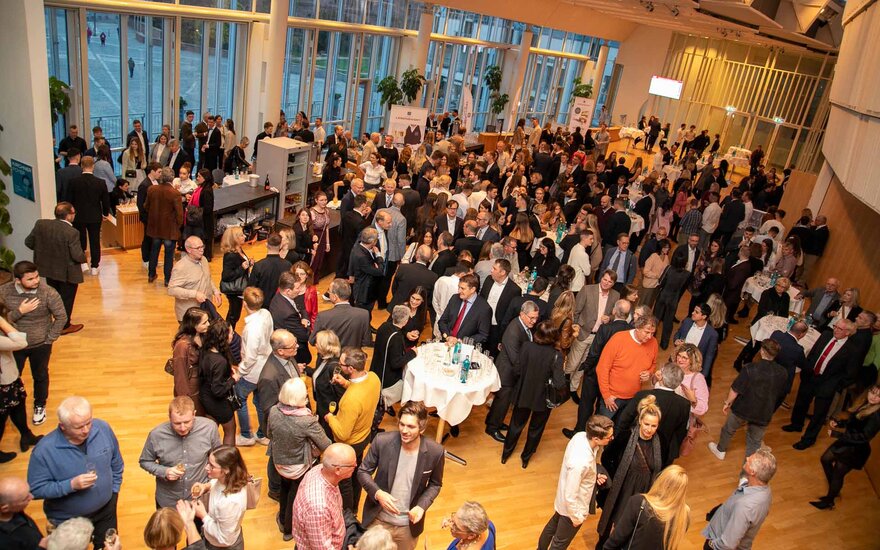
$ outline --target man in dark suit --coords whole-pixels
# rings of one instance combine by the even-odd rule
[[[577,188],[571,184],[563,186],[563,194],[562,203],[563,213],[566,220],[573,224],[575,221],[583,203],[577,196]]]
[[[341,242],[340,253],[336,273],[337,278],[343,278],[348,279],[349,275],[349,264],[351,253],[362,230],[367,227],[368,223],[367,217],[370,210],[364,195],[360,194],[354,198],[354,208],[346,213],[342,214],[340,225],[341,235]]]
[[[147,135],[143,130],[142,123],[140,120],[135,120],[131,123],[134,129],[126,136],[126,146],[134,139],[139,139],[145,158],[149,159],[149,149],[150,141]]]
[[[156,162],[149,162],[146,168],[146,177],[139,185],[136,192],[136,203],[140,220],[145,228],[148,221],[148,215],[145,204],[149,187],[158,184],[161,173],[162,166]],[[141,258],[144,266],[147,267],[149,262],[152,246],[152,240],[145,232],[142,240],[141,251]]]
[[[353,279],[352,292],[352,301],[353,305],[370,312],[375,304],[377,297],[377,290],[380,281],[384,275],[384,260],[380,255],[380,250],[378,244],[378,231],[372,227],[363,229],[359,237],[359,243],[352,249],[349,264],[350,279]]]
[[[690,401],[674,392],[679,387],[685,374],[676,364],[669,362],[660,369],[661,377],[660,383],[661,387],[637,392],[623,411],[619,414],[615,424],[615,430],[625,442],[631,429],[638,429],[638,405],[640,400],[650,395],[655,396],[657,405],[662,413],[657,433],[660,439],[662,456],[662,464],[664,468],[678,458],[681,444],[687,434],[690,415]]]
[[[325,144],[327,151],[325,158],[325,162],[330,159],[331,155],[335,152],[342,160],[342,166],[346,165],[348,161],[348,152],[347,141],[344,135],[344,128],[340,125],[336,125],[333,134],[327,137]]]
[[[607,247],[615,245],[619,234],[623,233],[628,236],[630,234],[631,220],[625,210],[625,202],[621,199],[614,200],[614,212],[609,218],[604,228],[600,230],[603,237],[603,246]]]
[[[362,179],[358,178],[354,178],[351,182],[349,191],[345,193],[340,201],[339,213],[342,218],[345,214],[355,209],[355,200],[358,196],[362,196],[364,191],[364,183]]]
[[[490,181],[490,183],[497,186],[499,184],[501,175],[499,165],[498,167],[497,161],[498,153],[495,151],[488,151],[485,156],[488,164],[485,173],[484,179]]]
[[[407,235],[417,230],[416,226],[418,214],[418,210],[422,203],[422,198],[418,191],[411,187],[411,180],[409,174],[403,174],[399,176],[400,191],[404,198],[404,203],[401,208],[401,212],[406,220],[407,228]]]
[[[222,132],[220,128],[216,126],[215,120],[210,117],[207,121],[208,129],[205,144],[201,146],[201,152],[205,159],[202,167],[213,170],[221,167],[222,147]]]
[[[753,266],[749,259],[749,249],[743,248],[738,253],[738,261],[727,272],[725,276],[725,289],[722,296],[727,308],[727,322],[733,324],[738,324],[738,322],[734,317],[741,300],[743,286],[746,280],[754,274]]]
[[[419,194],[421,203],[424,203],[430,191],[431,182],[436,173],[436,169],[431,163],[427,159],[422,168],[421,172],[416,181],[415,189]]]
[[[507,429],[504,420],[509,409],[513,393],[519,381],[522,369],[519,363],[519,352],[524,343],[532,339],[532,330],[537,323],[540,315],[537,305],[533,302],[525,301],[519,309],[516,318],[506,326],[501,340],[500,351],[496,363],[502,387],[495,394],[494,399],[486,418],[486,433],[499,442],[504,443],[505,436],[501,431]]]
[[[292,266],[290,262],[280,256],[282,237],[277,233],[271,233],[267,239],[267,256],[255,263],[248,280],[248,286],[260,288],[263,292],[264,298],[263,308],[269,309],[269,305],[275,296],[279,286],[279,280],[282,273],[288,272]]]
[[[457,256],[453,248],[453,235],[448,232],[441,232],[437,238],[438,252],[430,269],[440,277],[445,276],[448,269],[456,265],[457,261]]]
[[[411,292],[418,287],[423,287],[428,293],[428,306],[430,307],[434,285],[439,276],[428,268],[433,252],[429,245],[420,245],[416,251],[416,261],[408,264],[401,264],[397,271],[391,288],[392,298],[387,308],[390,312],[395,306],[407,303]]]
[[[100,236],[102,220],[107,218],[110,214],[110,204],[109,195],[105,181],[93,175],[94,161],[93,157],[84,157],[81,162],[83,173],[78,177],[70,181],[68,195],[77,215],[74,221],[74,227],[79,231],[81,248],[85,251],[87,235],[91,261],[91,274],[96,275],[100,263],[101,253],[101,247]]]
[[[579,369],[583,374],[581,385],[581,393],[578,403],[577,421],[574,429],[563,428],[562,432],[569,440],[576,432],[584,431],[588,420],[594,413],[600,394],[596,372],[596,367],[604,347],[614,334],[631,329],[632,325],[626,321],[630,313],[632,306],[629,301],[623,299],[616,302],[612,311],[612,321],[601,325],[593,338],[587,353],[580,365]]]
[[[297,362],[309,363],[311,359],[308,343],[310,333],[308,316],[307,312],[300,309],[294,301],[296,278],[291,272],[285,271],[279,275],[278,291],[267,305],[264,299],[263,307],[268,310],[272,317],[274,329],[283,329],[293,334],[296,338],[298,346],[296,357]]]
[[[210,113],[205,112],[202,118],[195,126],[193,130],[193,135],[196,140],[199,153],[198,165],[198,169],[205,167],[206,155],[204,149],[207,142],[207,136],[209,128],[207,122],[209,119],[214,120]]]
[[[460,277],[458,288],[458,294],[451,297],[438,322],[438,329],[445,340],[452,341],[465,337],[472,338],[474,343],[487,344],[491,326],[492,309],[484,298],[478,295],[479,279],[477,275],[470,273]]]
[[[701,251],[699,247],[699,241],[700,239],[698,234],[693,234],[688,236],[686,245],[678,246],[675,249],[672,255],[672,259],[679,257],[684,257],[685,268],[688,272],[693,273],[699,259],[701,255]]]
[[[808,238],[802,241],[802,247],[804,255],[804,260],[803,273],[805,278],[811,272],[812,268],[818,260],[823,254],[830,237],[830,232],[827,223],[827,219],[825,215],[819,214],[815,218],[813,227],[810,230]]]
[[[552,181],[551,176],[551,167],[553,163],[553,159],[549,152],[549,145],[543,142],[542,142],[533,157],[533,162],[531,168],[532,173],[536,172],[541,175],[541,186],[549,186]]]
[[[615,290],[622,294],[625,284],[631,284],[634,280],[638,268],[636,256],[633,251],[629,249],[630,237],[628,234],[622,233],[617,236],[616,242],[616,246],[606,248],[604,254],[603,259],[599,267],[599,271],[611,270],[617,274],[617,279],[615,285]]]
[[[505,327],[514,320],[520,312],[522,305],[526,302],[532,302],[538,307],[539,315],[539,321],[548,319],[550,314],[551,308],[548,302],[541,297],[546,291],[549,286],[549,282],[546,278],[539,276],[534,281],[531,292],[513,297],[510,301],[501,321],[501,326]]]
[[[717,331],[707,322],[711,313],[711,308],[706,302],[695,306],[690,317],[683,319],[678,330],[673,337],[676,348],[683,343],[691,343],[695,342],[702,355],[702,373],[706,379],[707,385],[711,386],[712,366],[717,355],[719,338]]]
[[[184,164],[188,162],[192,164],[193,160],[188,153],[180,146],[180,142],[177,140],[173,140],[169,143],[170,153],[169,162],[168,166],[172,168],[176,177],[178,177],[180,169]]]
[[[436,233],[447,232],[453,235],[453,242],[458,239],[464,236],[463,229],[463,218],[457,217],[458,203],[454,200],[449,200],[446,205],[446,213],[435,218],[436,228]]]
[[[668,245],[670,243],[667,241],[668,231],[665,227],[659,227],[654,237],[645,242],[640,251],[639,250],[638,262],[639,268],[644,268],[648,258],[654,253],[659,253],[661,249],[661,242],[666,241]]]
[[[68,196],[70,181],[82,175],[82,169],[80,165],[80,161],[82,157],[81,151],[77,147],[72,147],[68,150],[67,161],[67,165],[59,170],[55,173],[56,181],[56,202],[68,201]]]
[[[644,228],[640,232],[632,234],[629,247],[634,253],[638,250],[644,236],[648,234],[652,221],[651,215],[655,208],[655,199],[653,186],[649,183],[643,187],[643,191],[644,195],[637,201],[632,211],[644,220]]]
[[[499,242],[502,236],[496,231],[490,227],[492,215],[484,211],[477,214],[476,225],[476,231],[475,236],[481,243],[490,242]],[[479,258],[479,253],[474,257],[477,262]]]
[[[713,235],[713,240],[718,240],[723,249],[739,225],[745,219],[745,205],[742,200],[742,191],[738,188],[734,188],[731,192],[730,199],[723,207],[716,231]]]
[[[489,276],[480,290],[480,296],[484,298],[492,309],[491,326],[487,349],[493,358],[497,356],[499,345],[505,326],[501,323],[512,299],[522,294],[522,290],[509,276],[511,268],[509,261],[503,258],[495,260]]]
[[[54,212],[55,220],[37,220],[32,230],[25,240],[25,245],[34,252],[33,259],[41,275],[45,277],[48,284],[58,292],[63,303],[67,318],[62,334],[67,334],[81,330],[84,325],[70,322],[78,285],[84,281],[81,266],[86,260],[85,254],[80,244],[79,233],[72,225],[77,211],[70,203],[62,202],[56,205]]]
[[[347,280],[338,278],[331,282],[328,293],[331,301],[334,305],[331,309],[318,313],[309,341],[312,345],[316,345],[316,334],[322,330],[332,330],[339,338],[342,347],[368,347],[372,345],[372,340],[370,328],[370,313],[360,308],[354,308],[349,302],[351,295],[351,287]]]
[[[455,241],[454,247],[456,254],[460,254],[464,250],[469,251],[474,259],[475,264],[479,258],[483,243],[480,239],[476,237],[478,223],[474,220],[469,220],[464,223],[463,236]]]
[[[194,111],[187,111],[184,119],[181,123],[180,128],[179,137],[182,148],[193,162],[195,157],[195,145],[196,141],[193,131]]]
[[[800,440],[793,445],[796,450],[803,450],[813,445],[826,421],[835,393],[845,387],[853,380],[860,365],[856,365],[853,356],[855,351],[850,338],[855,332],[855,324],[845,318],[836,323],[832,332],[824,332],[813,346],[806,360],[806,368],[802,369],[800,385],[792,412],[791,423],[782,427],[785,432],[802,432],[809,406],[813,402],[813,414],[805,433]]]
[[[424,529],[425,514],[438,495],[442,486],[445,461],[445,453],[442,446],[430,438],[422,437],[427,425],[427,410],[423,402],[409,401],[400,408],[398,423],[398,431],[381,433],[374,439],[357,472],[357,480],[367,493],[364,505],[362,524],[366,527],[382,525],[389,529],[398,548],[415,548],[418,540]],[[401,524],[409,527],[401,530]]]

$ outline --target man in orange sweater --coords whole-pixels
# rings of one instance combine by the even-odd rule
[[[641,389],[642,383],[648,381],[656,369],[658,349],[658,343],[654,337],[657,321],[653,315],[647,315],[635,320],[634,329],[615,334],[606,345],[601,354],[596,371],[602,399],[599,404],[598,414],[614,419],[618,411],[624,409],[631,398]]]

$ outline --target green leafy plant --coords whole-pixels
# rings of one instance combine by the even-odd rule
[[[509,100],[508,94],[498,94],[496,91],[491,97],[490,109],[493,114],[497,116],[504,110]]]
[[[10,217],[8,207],[10,199],[6,192],[6,185],[4,180],[0,178],[0,235],[10,235],[13,231],[10,221]],[[11,272],[15,259],[15,255],[12,250],[4,246],[0,246],[0,268]],[[0,174],[8,177],[11,173],[11,168],[7,161],[2,157],[0,157]],[[0,124],[0,133],[5,129]]]
[[[496,65],[488,67],[484,76],[484,82],[491,92],[498,92],[501,86],[503,75],[500,67]]]
[[[49,78],[50,105],[52,120],[53,124],[57,122],[60,116],[68,111],[71,105],[71,101],[68,93],[70,89],[66,83],[53,76]]]
[[[573,83],[572,96],[571,102],[576,97],[590,98],[592,96],[593,88],[592,84],[586,84],[582,82],[580,77],[576,77]]]
[[[417,69],[411,69],[406,71],[401,75],[400,84],[400,90],[408,102],[412,102],[417,96],[426,82],[425,77],[421,75]]]
[[[392,105],[400,103],[403,97],[403,93],[398,84],[397,79],[393,76],[389,75],[382,79],[377,85],[377,89],[381,95],[380,105],[387,105],[389,111]]]

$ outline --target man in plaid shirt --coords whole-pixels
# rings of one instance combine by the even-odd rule
[[[298,550],[338,550],[342,548],[345,532],[345,527],[341,495],[338,487],[340,482],[351,477],[357,465],[354,449],[347,444],[335,443],[325,449],[321,467],[312,468],[304,477],[299,487],[293,507],[293,536]]]
[[[693,234],[698,234],[702,224],[702,214],[698,207],[700,202],[694,198],[690,198],[688,205],[688,210],[682,218],[679,225],[678,236],[677,241],[680,246],[687,242],[689,236]]]

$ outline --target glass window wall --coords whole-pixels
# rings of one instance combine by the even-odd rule
[[[54,77],[69,85],[73,89],[77,88],[79,84],[71,82],[69,60],[69,51],[70,41],[68,35],[68,10],[56,8],[45,8],[47,53],[49,76]],[[59,142],[66,134],[67,123],[66,116],[62,115],[53,127],[53,137]],[[81,135],[85,134],[89,129],[83,129]]]

